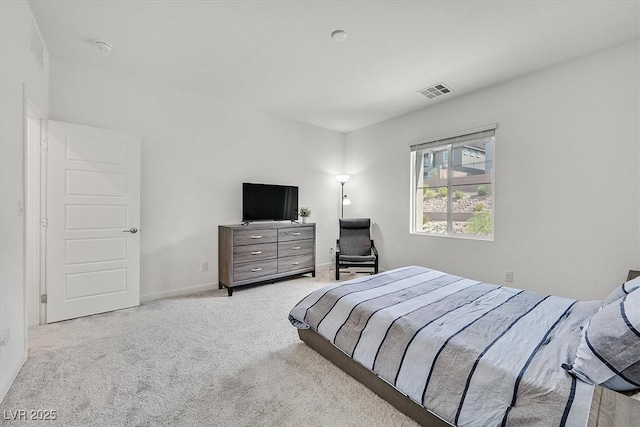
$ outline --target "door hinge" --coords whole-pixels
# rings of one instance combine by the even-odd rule
[[[46,228],[47,226],[48,228],[48,218],[43,217],[42,219],[41,217],[41,226]]]
[[[41,149],[44,151],[48,151],[48,141],[45,139],[44,138],[41,142]]]
[[[47,294],[42,294],[40,297],[40,302],[46,304],[47,302]]]

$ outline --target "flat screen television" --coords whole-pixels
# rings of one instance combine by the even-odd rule
[[[242,202],[242,222],[275,220],[276,221],[291,220],[298,220],[298,187],[294,186],[248,183],[243,183]]]

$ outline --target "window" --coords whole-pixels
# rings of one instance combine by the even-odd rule
[[[461,236],[482,239],[493,239],[493,198],[494,190],[493,158],[496,125],[492,125],[479,130],[439,139],[412,143],[411,148],[411,163],[412,175],[411,184],[412,204],[411,233]]]

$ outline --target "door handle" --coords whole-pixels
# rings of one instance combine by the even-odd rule
[[[138,229],[134,227],[131,228],[127,230],[123,230],[123,232],[128,232],[134,234],[138,232]]]

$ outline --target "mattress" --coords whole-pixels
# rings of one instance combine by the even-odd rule
[[[311,293],[290,310],[289,320],[296,327],[313,329],[343,352],[414,401],[448,422],[460,426],[536,425],[586,426],[594,386],[578,380],[564,369],[574,360],[583,327],[599,308],[599,302],[584,302],[481,282],[422,267],[410,266],[325,287]]]

